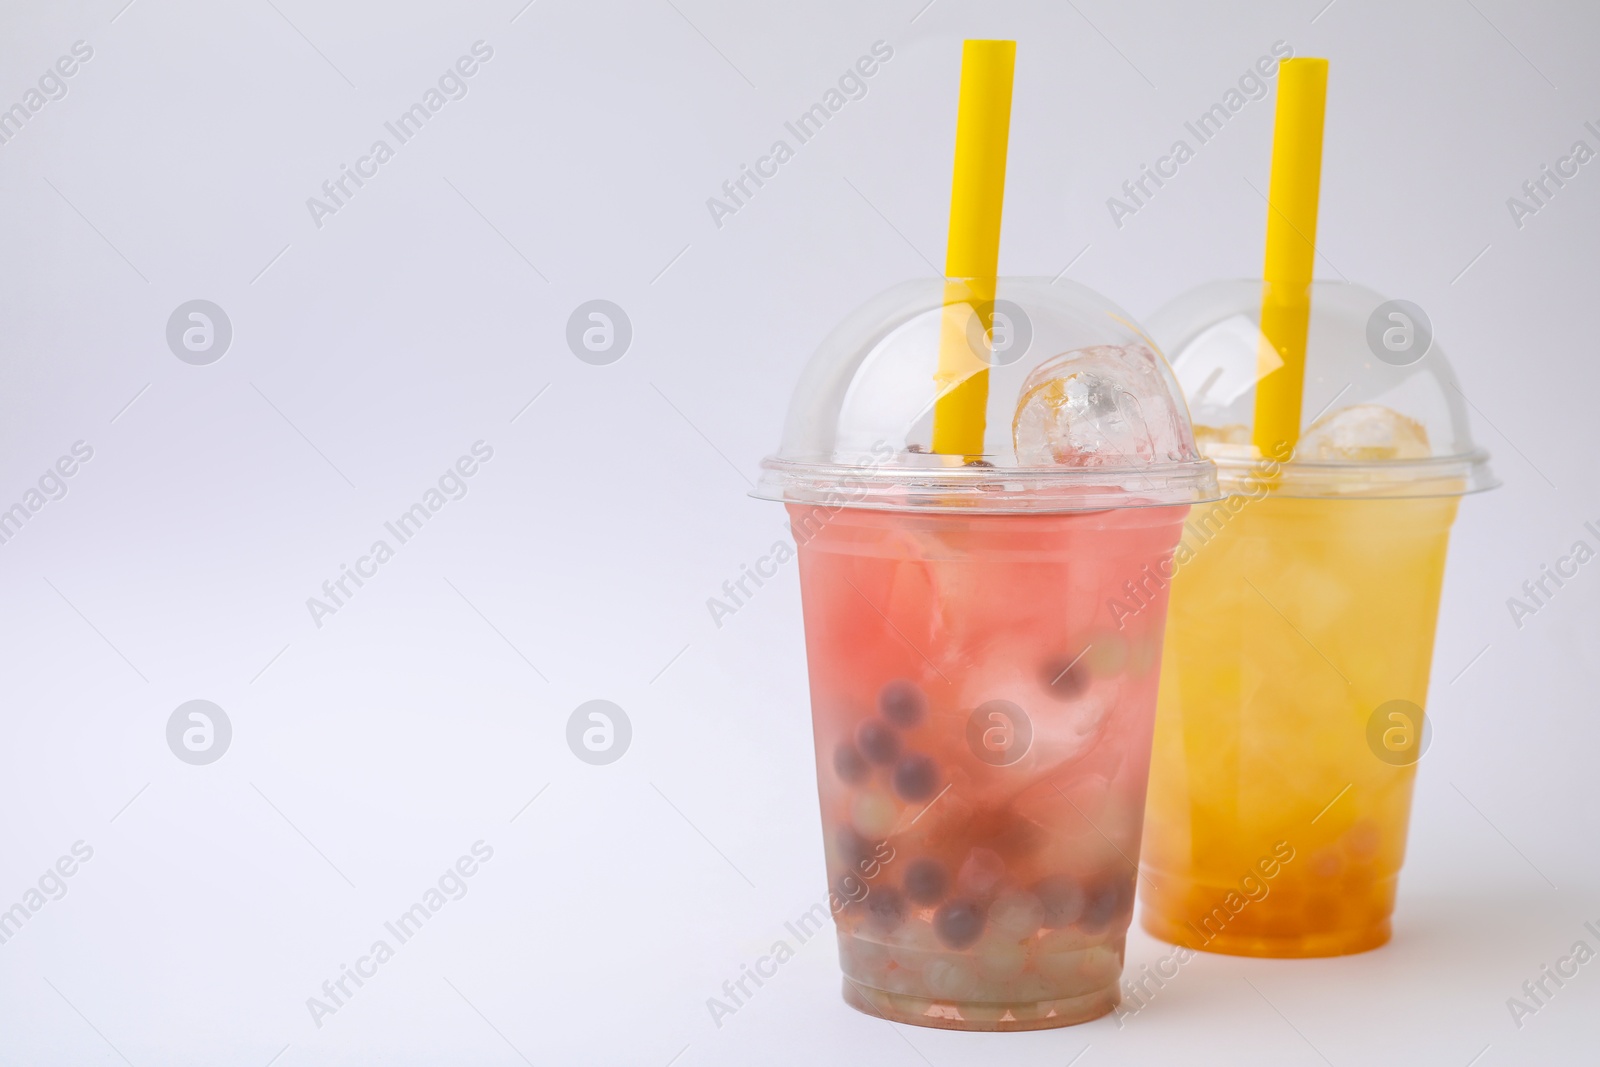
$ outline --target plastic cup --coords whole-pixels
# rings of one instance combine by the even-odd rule
[[[821,346],[796,391],[779,453],[767,460],[759,495],[786,502],[798,551],[828,885],[848,1004],[884,1019],[953,1029],[1016,1030],[1062,1026],[1098,1017],[1114,1008],[1133,899],[1165,609],[1164,596],[1127,619],[1108,606],[1130,579],[1167,566],[1191,503],[1215,497],[1213,473],[1193,447],[1185,410],[1169,370],[1118,310],[1086,290],[1035,280],[1000,279],[992,337],[978,336],[990,387],[981,462],[929,452],[947,287],[940,279],[902,284],[856,312]]]
[[[1485,454],[1473,446],[1460,393],[1422,311],[1352,285],[1314,285],[1305,410],[1314,415],[1289,463],[1260,456],[1249,442],[1260,282],[1207,285],[1158,311],[1151,324],[1188,392],[1202,449],[1217,461],[1224,500],[1194,508],[1175,558],[1143,852],[1142,923],[1158,938],[1196,949],[1248,956],[1305,957],[1361,952],[1387,942],[1406,841],[1413,782],[1430,733],[1424,715],[1448,538],[1461,495],[1494,485]]]

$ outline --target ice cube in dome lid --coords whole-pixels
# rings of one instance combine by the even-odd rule
[[[987,302],[982,284],[930,277],[899,284],[853,311],[825,338],[807,364],[792,397],[778,451],[764,461],[756,497],[888,509],[1053,512],[1194,503],[1217,498],[1213,466],[1196,449],[1185,402],[1170,367],[1132,319],[1108,300],[1076,283],[1038,278],[1000,278]],[[963,358],[988,381],[980,455],[937,454],[932,451],[936,400],[955,384],[939,378],[942,340],[948,354],[952,337],[968,342]]]
[[[1449,496],[1481,491],[1498,485],[1485,453],[1473,440],[1465,399],[1424,311],[1409,302],[1388,300],[1372,290],[1349,283],[1317,281],[1312,286],[1300,436],[1294,455],[1272,485],[1279,495],[1316,497]],[[1231,280],[1206,283],[1174,299],[1149,318],[1150,335],[1164,351],[1186,395],[1199,449],[1217,463],[1224,492],[1258,479],[1264,458],[1250,442],[1262,339],[1260,324],[1263,284],[1260,280]]]

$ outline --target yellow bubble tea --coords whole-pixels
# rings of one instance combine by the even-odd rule
[[[1257,499],[1238,497],[1194,510],[1171,592],[1143,843],[1142,924],[1155,937],[1192,948],[1239,955],[1278,957],[1328,956],[1363,951],[1386,943],[1405,846],[1413,781],[1425,734],[1422,721],[1449,530],[1459,502],[1453,497],[1398,499],[1302,499],[1271,495]]]

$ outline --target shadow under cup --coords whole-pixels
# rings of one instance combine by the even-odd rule
[[[789,504],[799,560],[830,903],[839,939],[845,999],[862,1012],[897,1021],[966,1030],[1025,1030],[1067,1025],[1101,1016],[1114,1008],[1132,908],[1166,609],[1166,575],[1188,505],[1052,514],[933,513]]]
[[[1194,949],[1249,956],[1310,957],[1360,952],[1386,943],[1405,846],[1414,776],[1428,736],[1423,718],[1449,531],[1459,504],[1458,496],[1348,499],[1238,496],[1195,508],[1177,556],[1153,753],[1141,885],[1143,926],[1153,936]]]

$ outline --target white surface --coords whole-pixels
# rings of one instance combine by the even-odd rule
[[[1505,602],[1599,520],[1592,305],[1600,164],[1590,164],[1519,230],[1505,200],[1596,125],[1595,10],[1576,3],[1211,3],[1057,4],[899,3],[576,2],[411,4],[158,0],[9,4],[0,13],[0,103],[10,103],[80,38],[95,55],[1,152],[0,500],[10,504],[80,438],[95,456],[0,552],[5,688],[0,770],[0,907],[82,839],[95,854],[0,952],[0,1062],[8,1064],[617,1064],[1014,1063],[1143,1063],[1570,1063],[1593,1057],[1600,963],[1590,963],[1518,1030],[1505,1002],[1600,920],[1593,694],[1600,677],[1600,564],[1588,565],[1518,630]],[[1320,265],[1428,309],[1507,485],[1463,506],[1447,579],[1433,690],[1434,744],[1423,763],[1393,945],[1357,958],[1312,963],[1198,958],[1138,1017],[1031,1035],[978,1036],[889,1027],[843,1007],[831,942],[814,940],[720,1030],[704,1004],[823,890],[795,575],[791,565],[717,629],[704,602],[781,537],[779,508],[743,497],[804,358],[826,329],[863,297],[941,261],[961,37],[1020,39],[1003,271],[1076,277],[1142,315],[1202,279],[1256,274],[1272,102],[1251,102],[1119,231],[1104,204],[1279,39],[1332,60]],[[481,438],[495,458],[337,614],[315,628],[304,603]],[[494,58],[319,231],[304,203],[480,38]],[[881,38],[896,52],[854,100],[718,230],[704,203]],[[336,1014],[314,1026],[305,1003],[480,838],[494,858]],[[163,328],[175,306],[200,296],[227,310],[235,339],[220,363],[190,367],[167,350]],[[610,367],[580,363],[563,341],[571,310],[598,296],[627,309],[633,348]],[[635,739],[616,764],[585,766],[563,740],[572,709],[600,696],[627,709]],[[235,735],[219,763],[186,766],[165,745],[168,715],[195,697],[224,707]],[[1135,933],[1130,965],[1165,950]]]

